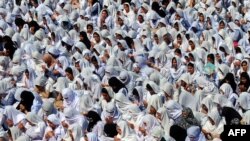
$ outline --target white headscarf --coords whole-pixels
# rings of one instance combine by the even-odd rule
[[[90,96],[91,95],[82,95],[79,101],[79,111],[82,113],[87,113],[92,110],[93,110],[94,107],[92,106],[94,106],[93,101]]]
[[[132,104],[132,102],[122,93],[116,93],[115,96],[115,103],[117,107],[121,113],[125,113],[127,110],[128,106]]]
[[[192,126],[188,128],[187,131],[187,136],[185,141],[192,141],[190,140],[195,141],[206,141],[206,139],[204,135],[201,131],[200,127],[198,126]]]
[[[14,125],[16,125],[21,121],[24,119],[25,119],[25,114],[16,109],[15,107],[11,106],[6,106],[3,113],[6,117],[7,119],[11,119],[12,120]]]
[[[169,102],[168,100],[165,106],[167,109],[167,113],[169,117],[170,118],[174,120],[178,118],[180,115],[181,117],[182,112],[182,108],[183,109],[180,104],[173,100],[169,100]]]
[[[135,141],[137,140],[135,132],[130,126],[129,128],[129,123],[128,125],[127,121],[122,120],[117,123],[117,124],[119,128],[120,130],[121,128],[121,134],[117,135],[120,137],[121,141]]]
[[[238,100],[238,95],[234,93],[233,94],[233,89],[231,87],[228,83],[224,83],[220,88],[220,90],[227,99],[228,97],[228,101],[229,99],[232,103],[233,105],[235,101],[237,98]]]
[[[145,128],[145,129],[147,133],[147,134],[151,133],[152,129],[157,126],[159,126],[159,125],[156,118],[153,116],[148,114],[146,115],[145,115],[141,121],[140,126],[140,127]]]
[[[161,97],[158,95],[152,95],[149,100],[148,103],[147,107],[147,111],[150,112],[150,107],[152,106],[156,111],[163,106],[163,102]]]
[[[169,134],[170,126],[170,122],[169,118],[167,114],[167,109],[164,107],[162,107],[158,109],[157,112],[158,113],[161,115],[160,119],[160,123],[166,133]]]
[[[177,81],[185,71],[185,69],[182,65],[181,63],[181,59],[179,57],[175,57],[171,59],[173,60],[175,58],[177,63],[177,69],[176,69],[171,66],[170,73],[174,81]]]
[[[208,117],[209,117],[214,121],[214,125],[211,124],[210,120],[207,120],[207,121],[203,127],[204,130],[212,134],[218,134],[222,133],[224,129],[223,130],[223,125],[222,118],[219,113],[217,109],[218,108],[213,108],[209,114],[208,112]]]
[[[62,94],[64,101],[63,99],[63,103],[64,107],[68,107],[77,108],[77,107],[79,103],[79,99],[76,94],[73,90],[69,88],[65,88],[64,90],[63,88]]]
[[[250,110],[250,94],[245,92],[243,93],[241,93],[239,97],[238,102],[239,106],[240,106],[245,110]]]

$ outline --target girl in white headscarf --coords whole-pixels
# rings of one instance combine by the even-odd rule
[[[135,141],[139,140],[137,138],[137,136],[134,130],[130,127],[129,126],[129,125],[126,121],[122,120],[117,123],[118,128],[117,129],[118,135],[115,137],[118,138],[122,141]]]
[[[7,125],[10,127],[14,126],[18,125],[19,122],[25,119],[25,114],[16,109],[14,106],[6,106],[3,112],[3,117],[1,119],[1,124],[6,121],[7,122],[11,121],[12,126],[10,126],[10,124]]]
[[[60,119],[58,119],[57,115],[53,114],[52,114],[48,116],[47,119],[47,125],[48,125],[45,131],[44,138],[43,140],[61,140],[62,138],[65,134],[65,132],[62,126],[61,127]]]
[[[218,134],[219,135],[223,132],[224,128],[224,121],[223,121],[221,116],[219,114],[219,110],[218,112],[217,108],[213,108],[209,114],[208,112],[208,119],[205,124],[205,125],[202,126],[203,133],[205,133],[209,139],[211,139],[218,138]]]
[[[181,59],[178,57],[173,57],[172,60],[172,65],[170,71],[171,76],[172,78],[172,82],[176,82],[185,71],[185,65],[184,67],[181,63]]]
[[[139,135],[140,140],[146,139],[146,138],[150,137],[150,133],[151,133],[153,128],[157,126],[160,126],[157,120],[154,116],[148,114],[146,115],[145,115],[141,121],[141,123],[139,125],[139,133],[140,137]]]
[[[147,106],[147,112],[152,115],[155,116],[156,116],[156,111],[157,113],[158,109],[160,109],[163,105],[162,97],[157,95],[152,95],[149,100]]]
[[[35,141],[36,140],[42,140],[45,130],[46,126],[44,122],[39,116],[32,112],[29,112],[26,116],[26,118],[28,122],[28,127],[26,127],[26,132],[25,132],[31,139]]]
[[[178,122],[178,121],[182,114],[182,109],[183,109],[180,104],[173,100],[169,100],[165,105],[165,106],[167,110],[167,114],[170,120],[172,121],[169,121],[173,124],[174,122]]]
[[[111,17],[109,12],[108,9],[103,9],[100,13],[98,18],[97,21],[97,26],[100,28],[102,28],[104,24],[105,25],[109,28],[107,29],[111,29],[113,26],[113,21],[112,17]]]
[[[91,76],[86,76],[84,79],[83,84],[84,82],[84,87],[86,91],[90,91],[90,96],[93,98],[94,102],[98,99],[100,98],[101,90],[101,84],[100,80],[93,75]]]
[[[223,95],[231,102],[232,102],[232,105],[235,105],[238,98],[238,95],[234,93],[233,94],[233,89],[231,87],[228,83],[224,83],[220,88],[220,91],[219,92]]]
[[[250,97],[249,93],[244,92],[242,93],[241,93],[237,102],[238,104],[237,105],[239,108],[239,110],[238,110],[241,115],[241,116],[245,117],[244,116],[250,109]]]
[[[80,139],[87,129],[88,123],[85,117],[82,115],[75,109],[71,107],[64,109],[64,113],[65,119],[62,119],[62,125],[64,128],[66,132],[65,136],[62,138],[65,140],[72,139],[76,141],[79,141]]]
[[[90,96],[90,95],[85,94],[86,95],[82,95],[80,98],[79,103],[79,108],[80,114],[81,112],[84,116],[85,115],[90,111],[91,111],[91,110],[96,112],[99,113],[100,113],[100,108],[96,107],[94,104],[93,100]]]
[[[65,73],[66,68],[69,67],[69,63],[68,59],[64,56],[60,56],[57,60],[58,60],[57,64],[55,66],[55,70],[59,72],[62,76],[63,76],[67,75]]]
[[[73,108],[78,109],[79,102],[79,98],[75,92],[71,89],[69,88],[65,88],[64,90],[63,88],[62,94],[63,100],[63,104],[64,108],[68,108],[69,107]]]
[[[187,136],[185,140],[186,141],[206,141],[206,139],[199,126],[191,126],[193,127],[189,127],[187,130]]]
[[[135,16],[136,16],[134,12],[131,8],[129,3],[124,3],[123,6],[124,7],[123,14],[126,16],[129,23],[129,27],[130,26],[135,22]]]
[[[128,70],[129,71],[133,70],[132,69],[133,63],[132,61],[128,56],[125,51],[119,51],[117,55],[117,57],[120,61],[124,69]]]
[[[175,38],[174,43],[173,41],[174,47],[175,48],[179,48],[183,51],[186,51],[188,46],[188,41],[183,33],[179,32]]]
[[[249,61],[246,59],[245,59],[241,61],[241,68],[242,69],[238,70],[237,75],[239,79],[242,72],[247,72],[249,76],[250,74],[250,68],[249,70],[250,66]]]
[[[169,117],[168,117],[167,113],[167,109],[164,107],[162,107],[158,109],[156,114],[156,118],[157,118],[161,126],[164,130],[167,136],[168,135],[169,135],[170,126],[171,126]]]
[[[152,81],[149,81],[145,83],[144,86],[144,87],[146,90],[147,91],[146,94],[143,95],[144,105],[149,102],[152,95],[155,95],[159,93],[160,92],[160,88],[159,87],[156,83]]]
[[[34,84],[35,78],[36,77],[35,72],[31,69],[26,69],[23,75],[22,82],[24,84],[24,88],[25,87],[29,89],[33,89],[34,88]]]
[[[101,117],[102,121],[106,121],[104,122],[108,123],[112,121],[113,123],[117,123],[121,118],[121,114],[118,110],[114,103],[111,103],[111,102],[107,104],[105,110],[104,109],[101,115]]]
[[[189,44],[189,46],[186,51],[189,52],[196,52],[196,51],[199,47],[198,41],[193,38],[190,38],[188,42]]]
[[[115,102],[116,106],[121,113],[125,113],[127,110],[129,105],[133,103],[127,98],[129,97],[127,97],[122,93],[116,93],[114,99],[115,97]]]
[[[113,100],[114,94],[112,88],[108,87],[104,87],[103,89],[102,87],[101,94],[101,108],[104,110],[107,104],[111,102],[114,102],[114,98]]]

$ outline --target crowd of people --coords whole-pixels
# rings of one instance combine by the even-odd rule
[[[224,125],[250,125],[250,30],[250,0],[245,0],[0,0],[0,141],[7,141],[208,141],[219,141],[224,139]]]

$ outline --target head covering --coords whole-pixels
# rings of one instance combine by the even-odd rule
[[[47,120],[51,122],[55,125],[58,126],[60,124],[60,120],[59,119],[55,114],[52,114],[48,116],[47,119]]]
[[[182,108],[180,104],[173,100],[169,100],[165,105],[165,106],[167,109],[167,113],[169,117],[169,118],[173,119],[177,119],[180,115],[181,117],[182,112]]]
[[[62,95],[62,96],[64,100],[63,99],[63,104],[65,107],[69,107],[76,108],[78,101],[76,93],[71,89],[69,88],[65,88],[64,90],[63,88]]]
[[[245,110],[249,110],[250,108],[250,97],[249,93],[244,92],[240,94],[238,101],[239,106],[240,106]]]
[[[221,115],[223,117],[225,117],[226,123],[226,125],[236,125],[240,124],[240,122],[242,118],[238,112],[234,109],[230,107],[223,107]]]
[[[135,135],[135,131],[131,128],[130,128],[128,123],[127,122],[127,121],[122,120],[118,122],[117,125],[119,128],[120,130],[121,128],[121,135],[120,133],[121,139],[131,141],[129,140],[133,141],[131,140],[136,137]]]
[[[169,133],[170,125],[170,120],[167,114],[167,109],[164,107],[162,107],[157,110],[157,114],[160,114],[161,115],[160,119],[160,123],[164,130],[165,132],[166,130],[167,135]]]
[[[223,83],[225,84],[221,85],[220,90],[222,92],[224,96],[228,98],[232,95],[233,91],[233,89],[231,87],[228,83]]]
[[[190,140],[195,141],[205,141],[206,139],[204,135],[201,131],[201,128],[198,126],[193,126],[187,129],[187,137],[185,141],[192,141]]]
[[[216,109],[218,108],[213,108],[209,114],[208,112],[208,116],[214,121],[215,125],[213,126],[217,127],[218,127],[218,126],[221,121],[222,117],[220,115],[218,110]]]
[[[156,95],[152,95],[149,100],[148,102],[147,109],[149,113],[151,106],[157,111],[158,109],[162,107],[163,103],[162,98],[160,96]]]
[[[165,84],[161,86],[161,90],[169,96],[172,97],[174,93],[174,91],[173,87],[171,83],[165,83]]]
[[[43,122],[41,118],[35,113],[33,112],[29,112],[28,114],[27,112],[26,118],[28,121],[35,125],[38,125],[39,122]]]
[[[128,98],[129,97],[127,97],[122,93],[118,92],[120,93],[116,93],[114,99],[115,97],[115,102],[117,107],[119,110],[119,111],[123,113],[127,111],[128,104],[129,105],[133,104],[132,103]]]
[[[92,106],[94,106],[92,98],[91,99],[90,95],[82,95],[79,101],[79,111],[83,113],[88,113],[91,109],[92,111],[94,107]]]
[[[38,86],[44,87],[46,84],[48,79],[44,76],[43,75],[38,77],[35,79],[35,85]]]
[[[3,115],[4,115],[8,118],[6,119],[10,119],[12,120],[14,125],[16,125],[21,121],[25,119],[25,114],[20,111],[16,109],[14,108],[16,107],[10,106],[6,106],[4,110]]]

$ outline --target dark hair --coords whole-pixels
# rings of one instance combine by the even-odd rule
[[[102,88],[101,93],[105,93],[108,94],[108,92],[106,88]]]
[[[126,88],[124,84],[117,78],[115,77],[111,77],[108,82],[109,86],[112,87],[113,91],[116,93],[122,88]]]
[[[209,54],[208,53],[207,58],[210,58],[212,60],[212,64],[214,64],[215,60],[215,58],[214,54]]]
[[[182,53],[180,49],[178,47],[177,50],[176,48],[174,52],[182,55]]]
[[[194,68],[194,64],[190,62],[189,62],[187,66]]]
[[[150,91],[154,91],[152,87],[148,84],[146,84],[146,89]]]
[[[89,122],[87,129],[88,132],[91,132],[93,128],[97,123],[99,121],[101,121],[101,117],[99,116],[97,112],[93,111],[89,111],[86,116]]]
[[[234,75],[233,74],[229,72],[229,73],[226,74],[225,78],[221,81],[220,86],[225,83],[226,83],[230,84],[231,88],[232,88],[234,93],[236,93],[237,84],[236,84]]]
[[[25,108],[29,113],[31,110],[31,106],[32,108],[34,98],[35,98],[32,92],[28,91],[23,91],[20,96],[21,98],[20,104],[18,105],[17,109],[21,108],[19,107],[21,103]]]
[[[68,67],[65,69],[65,72],[67,72],[73,75],[73,72],[72,68]]]
[[[138,90],[135,88],[134,88],[132,92],[132,93],[137,100],[141,99],[140,98]]]
[[[249,86],[249,84],[241,82],[238,84],[238,86],[243,85],[246,89],[247,90]]]
[[[40,29],[40,28],[39,24],[35,21],[31,21],[30,23],[29,21],[29,26],[30,28],[33,27],[35,28],[35,32]]]
[[[247,79],[246,85],[247,83],[247,90],[249,88],[250,84],[250,78],[247,72],[242,72],[240,76],[240,81],[242,78],[243,77]]]
[[[111,137],[112,138],[118,134],[117,129],[116,131],[117,125],[118,124],[113,123],[111,124],[105,124],[104,127],[104,133],[106,137]]]
[[[238,53],[242,53],[241,48],[237,47],[235,49],[236,55]]]
[[[129,48],[132,49],[132,44],[134,44],[134,43],[133,39],[127,36],[126,38],[125,36],[125,40]]]
[[[89,50],[91,46],[91,43],[88,37],[86,32],[85,31],[81,31],[80,33],[80,37],[81,35],[84,39],[80,42],[83,42]]]
[[[26,22],[21,18],[16,18],[15,20],[15,24],[18,26],[23,26]]]
[[[94,56],[92,56],[91,61],[92,62],[98,62],[96,57]]]
[[[153,2],[151,6],[151,9],[155,11],[159,16],[163,18],[164,16],[165,18],[166,14],[163,10],[159,9],[161,8],[158,2]]]
[[[11,40],[7,40],[5,44],[4,43],[4,47],[7,51],[8,49],[9,55],[9,57],[12,59],[16,49],[15,46],[14,42]],[[8,39],[8,37],[5,38]]]
[[[170,136],[176,140],[177,141],[184,141],[186,139],[187,135],[187,134],[186,130],[177,125],[174,125],[170,127],[170,131],[168,132],[170,132]]]
[[[29,70],[27,69],[26,68],[25,73],[29,73]]]
[[[90,27],[93,29],[93,25],[91,24],[87,24],[87,28]]]

